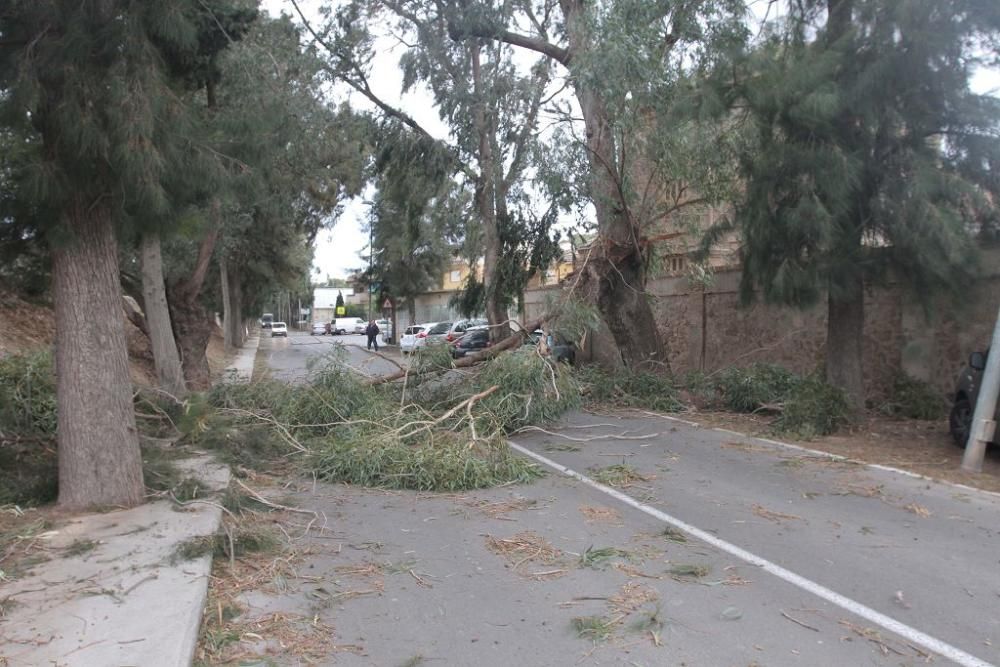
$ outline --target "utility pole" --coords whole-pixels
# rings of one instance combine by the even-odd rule
[[[982,377],[980,389],[961,466],[963,470],[971,472],[981,472],[987,446],[996,433],[996,423],[995,419],[998,397],[1000,393],[1000,310],[998,310],[991,346]]]

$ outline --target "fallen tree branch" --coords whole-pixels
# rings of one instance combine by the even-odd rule
[[[518,347],[523,343],[525,332],[530,332],[540,328],[546,319],[542,318],[525,327],[524,332],[518,332],[510,336],[494,346],[479,352],[467,355],[454,362],[452,368],[467,368],[492,358],[504,352]],[[401,370],[395,373],[370,379],[369,385],[377,385],[402,379],[408,375],[421,375],[427,372],[433,372],[441,369],[433,369],[429,371],[413,371]]]
[[[486,397],[495,392],[499,387],[499,385],[494,385],[484,391],[474,395],[458,404],[434,420],[423,425],[405,434],[399,435],[400,439],[404,439],[419,433],[430,429],[449,418],[462,408]]]

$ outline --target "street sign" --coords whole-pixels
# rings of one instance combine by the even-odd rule
[[[382,304],[382,308],[385,310],[389,310],[392,308],[392,304],[389,298],[386,298]]]
[[[338,306],[340,307],[336,307],[336,315],[341,316],[345,315],[346,313],[346,307],[344,306]]]

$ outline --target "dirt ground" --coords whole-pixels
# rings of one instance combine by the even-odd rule
[[[679,416],[704,426],[723,428],[761,437],[774,439],[868,463],[890,466],[933,478],[1000,493],[1000,447],[992,446],[988,450],[982,474],[967,473],[960,469],[963,450],[955,445],[948,431],[947,420],[929,421],[893,419],[879,416],[870,416],[866,422],[847,431],[811,440],[800,440],[787,436],[775,436],[770,431],[770,417],[711,411],[693,411]]]
[[[0,320],[3,324],[4,335],[0,339],[0,356],[7,354],[15,354],[52,346],[55,338],[54,314],[50,305],[42,303],[32,303],[8,291],[0,290]],[[129,354],[130,375],[133,383],[144,386],[151,386],[154,375],[152,354],[148,338],[124,317]]]

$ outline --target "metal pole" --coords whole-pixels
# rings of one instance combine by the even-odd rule
[[[969,439],[964,452],[961,469],[971,472],[981,472],[987,446],[992,439],[996,431],[995,417],[1000,386],[1000,308],[998,313],[993,333],[991,347],[981,381],[981,385],[970,429]]]

